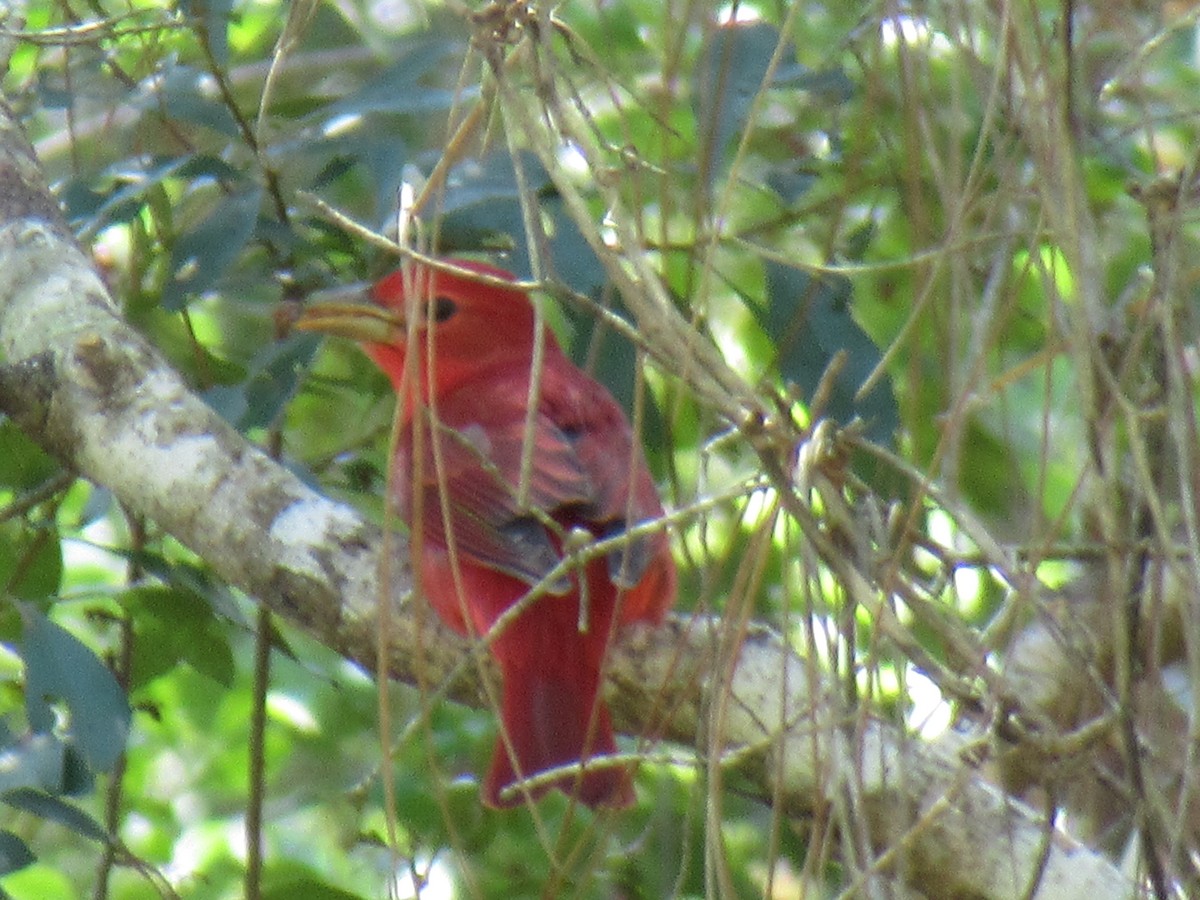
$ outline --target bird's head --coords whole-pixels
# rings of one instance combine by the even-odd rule
[[[455,259],[445,262],[462,271],[454,272],[416,263],[396,270],[371,286],[358,286],[306,305],[293,327],[357,340],[398,388],[404,375],[405,363],[410,347],[416,350],[416,365],[422,384],[443,392],[484,370],[509,362],[530,359],[534,340],[535,317],[528,295],[513,285],[513,274],[480,262]]]

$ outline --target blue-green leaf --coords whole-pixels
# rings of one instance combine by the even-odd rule
[[[65,759],[65,746],[55,736],[43,733],[26,735],[13,741],[5,729],[7,740],[0,744],[0,794],[19,788],[31,787],[55,793],[62,793]]]
[[[306,371],[319,345],[310,335],[283,341],[277,341],[263,346],[250,365],[251,374],[242,382],[232,385],[219,385],[204,393],[205,401],[235,427],[242,431],[267,426],[274,421],[295,391],[302,371]]]
[[[205,72],[182,65],[173,65],[165,74],[157,91],[148,93],[140,99],[140,105],[156,112],[163,108],[173,118],[207,127],[229,138],[237,138],[239,134],[237,123],[227,107],[213,96],[209,86],[212,76]]]
[[[696,69],[695,113],[702,139],[699,158],[707,164],[706,178],[711,183],[719,168],[717,161],[728,148],[734,135],[741,133],[755,96],[762,87],[768,64],[780,39],[778,30],[764,21],[751,24],[732,23],[715,30],[711,39],[704,48]]]
[[[884,378],[863,398],[855,400],[856,392],[882,358],[878,348],[852,317],[850,304],[852,288],[848,278],[825,275],[815,277],[804,271],[768,261],[766,268],[768,303],[760,318],[762,326],[775,342],[778,368],[784,378],[796,383],[811,397],[836,353],[846,351],[846,364],[833,384],[825,412],[829,417],[844,424],[857,417],[865,421],[867,437],[879,443],[889,444],[899,422],[899,414],[889,379]]]
[[[475,89],[460,91],[432,87],[425,81],[449,55],[462,53],[462,43],[454,40],[433,40],[423,38],[409,43],[398,59],[354,93],[335,102],[317,112],[319,118],[327,122],[343,116],[359,116],[371,113],[404,113],[433,112],[447,109],[455,103],[469,99],[477,93]]]
[[[28,788],[23,788],[0,795],[0,800],[5,804],[37,816],[45,820],[57,823],[84,837],[103,843],[108,843],[109,837],[107,832],[101,824],[90,815],[81,809],[54,796]]]
[[[112,673],[86,645],[32,607],[24,606],[21,613],[25,624],[23,651],[26,668],[26,704],[28,721],[35,732],[50,733],[56,724],[51,703],[56,700],[65,704],[70,715],[69,732],[92,767],[102,771],[110,770],[125,747],[131,716],[128,700]]]
[[[10,831],[0,831],[0,876],[8,875],[26,867],[36,861],[36,857],[24,842]]]
[[[232,0],[179,0],[179,7],[186,14],[195,17],[215,61],[223,71],[228,65],[228,29],[232,6]]]
[[[787,205],[792,205],[808,192],[817,182],[817,175],[806,160],[799,159],[772,166],[767,172],[766,183],[780,198]]]
[[[830,103],[845,103],[855,94],[855,84],[842,68],[812,70],[795,62],[782,65],[776,70],[773,82],[773,86],[800,89],[817,96]]]
[[[225,197],[207,218],[194,229],[181,237],[172,250],[171,268],[174,275],[164,291],[162,305],[167,311],[176,312],[183,308],[188,297],[204,292],[215,285],[241,252],[254,233],[261,203],[262,191],[259,186],[240,193]]]

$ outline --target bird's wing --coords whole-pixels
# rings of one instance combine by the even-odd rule
[[[545,415],[536,415],[529,430],[523,399],[507,397],[505,391],[485,390],[466,400],[453,396],[426,417],[422,470],[419,476],[424,538],[466,560],[509,574],[530,584],[540,582],[561,560],[560,511],[589,506],[595,495],[591,480],[581,463],[569,436]],[[532,453],[526,502],[518,494],[527,439]],[[571,584],[565,575],[549,586],[553,592],[566,591]]]
[[[622,411],[604,388],[576,369],[564,376],[546,376],[536,415],[527,421],[527,382],[498,380],[455,392],[426,417],[424,460],[420,477],[425,538],[448,548],[447,521],[455,555],[511,575],[533,585],[561,562],[561,541],[566,530],[579,526],[600,537],[615,536],[632,524],[663,514],[655,488],[643,461],[634,458],[632,436]],[[658,535],[630,541],[608,558],[610,576],[619,586],[630,587],[638,583],[663,542]],[[522,503],[518,488],[527,456],[530,464],[527,495]],[[565,576],[550,587],[554,591],[567,590],[569,582]]]
[[[636,524],[663,516],[663,510],[657,490],[622,410],[605,388],[576,369],[565,385],[546,395],[546,413],[570,439],[575,460],[588,479],[592,491],[588,505],[577,510],[578,522],[600,537],[614,537]],[[658,532],[627,540],[607,558],[610,579],[619,587],[631,588],[640,583],[655,557],[669,554],[665,534]]]

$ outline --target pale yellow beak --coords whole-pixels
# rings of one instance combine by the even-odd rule
[[[362,284],[317,293],[304,305],[297,318],[293,320],[292,327],[299,330],[338,336],[362,342],[391,344],[403,341],[406,335],[406,325],[404,317],[395,311],[377,306],[369,300],[370,285]]]

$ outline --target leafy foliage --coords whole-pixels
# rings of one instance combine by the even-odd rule
[[[485,254],[544,287],[545,311],[565,344],[635,414],[651,463],[675,509],[687,611],[722,615],[734,639],[751,617],[771,622],[835,685],[847,723],[870,713],[918,736],[930,716],[1006,727],[1013,699],[991,668],[1047,609],[1038,586],[1082,583],[1099,568],[1142,585],[1157,580],[1122,553],[1194,560],[1189,472],[1195,471],[1192,171],[1192,30],[1142,11],[1082,18],[1066,59],[1058,4],[1030,4],[1010,21],[948,3],[863,8],[852,4],[660,4],[649,0],[525,5],[198,2],[27,4],[5,81],[65,211],[124,313],[227,421],[312,481],[381,519],[391,412],[387,383],[354,348],[276,332],[278,304],[382,273],[397,261],[327,210],[394,237],[397,206],[416,195],[425,250]],[[403,729],[381,741],[374,683],[282,621],[257,636],[273,648],[269,691],[255,699],[256,608],[214,580],[205,562],[60,468],[6,420],[0,424],[0,805],[14,814],[0,833],[0,884],[11,897],[239,896],[248,866],[240,833],[247,794],[268,798],[260,897],[436,896],[446,882],[461,896],[778,896],[865,884],[874,861],[830,853],[831,835],[866,835],[858,810],[821,810],[812,828],[716,783],[704,755],[686,747],[655,747],[639,774],[640,805],[626,814],[593,816],[556,798],[504,815],[479,808],[476,780],[493,742],[492,717],[393,687],[385,700]],[[1162,617],[1144,640],[1165,654],[1133,672],[1194,658],[1168,624],[1195,614],[1163,590]],[[246,759],[255,703],[265,708],[264,779],[255,783]],[[846,582],[847,566],[870,575],[866,597]],[[1093,829],[1124,835],[1117,815]]]

